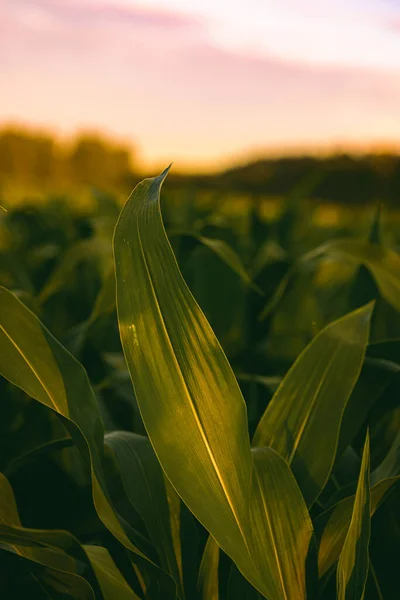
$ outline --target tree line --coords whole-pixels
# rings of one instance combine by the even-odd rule
[[[24,185],[36,184],[40,186],[61,184],[66,181],[73,184],[88,184],[102,188],[113,188],[123,186],[132,175],[132,158],[130,149],[123,145],[107,139],[99,134],[87,133],[78,134],[71,142],[61,142],[57,140],[50,134],[45,132],[29,130],[9,126],[0,130],[0,184],[5,182],[14,181]]]
[[[312,197],[322,201],[346,203],[366,203],[382,200],[391,204],[400,203],[400,154],[384,152],[361,155],[337,154],[329,156],[301,156],[266,158],[239,165],[212,175],[179,175],[179,164],[175,166],[168,179],[167,186],[177,188],[212,189],[222,194],[243,193],[255,196],[283,196]],[[48,184],[55,186],[64,182],[80,185],[85,184],[107,190],[118,189],[129,190],[144,175],[153,175],[140,173],[130,148],[98,134],[82,133],[69,142],[60,142],[49,133],[5,126],[0,132],[0,185],[7,181],[44,186]]]

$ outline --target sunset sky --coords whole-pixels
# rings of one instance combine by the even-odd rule
[[[81,129],[102,131],[137,147],[140,159],[148,166],[166,164],[173,161],[178,168],[207,167],[267,151],[310,150],[390,144],[400,149],[400,0],[0,0],[0,124],[11,122],[42,126],[65,137]]]

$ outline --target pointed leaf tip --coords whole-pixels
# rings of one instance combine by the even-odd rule
[[[171,168],[173,163],[171,162],[169,166],[157,177],[155,178],[160,180],[161,180],[160,186],[161,185],[167,176]]]
[[[364,312],[365,314],[366,320],[370,320],[372,317],[372,315],[376,305],[376,299],[373,299],[368,303],[361,307],[359,308],[360,312]]]

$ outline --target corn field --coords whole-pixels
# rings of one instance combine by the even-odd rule
[[[312,210],[294,198],[279,203],[199,201],[191,192],[177,200],[168,188],[168,169],[158,177],[141,181],[121,208],[116,198],[96,192],[93,206],[83,214],[56,197],[41,205],[7,207],[0,215],[0,431],[0,592],[2,598],[109,600],[394,600],[400,597],[400,275],[399,236],[396,224],[379,206],[366,208],[355,220],[343,218],[334,206]]]

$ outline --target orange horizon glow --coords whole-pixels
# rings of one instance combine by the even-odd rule
[[[134,149],[137,162],[145,169],[155,169],[173,161],[177,171],[209,171],[264,155],[311,153],[324,154],[334,151],[366,152],[379,148],[400,150],[400,7],[386,0],[354,0],[351,6],[341,0],[233,0],[191,0],[56,0],[3,0],[0,9],[0,66],[2,77],[2,92],[0,102],[0,126],[11,123],[50,130],[63,140],[80,131],[95,131],[121,141]]]
[[[185,157],[172,163],[173,167],[173,172],[185,174],[210,174],[258,160],[302,156],[328,157],[333,155],[346,154],[354,156],[400,154],[400,141],[396,143],[383,139],[365,143],[353,140],[344,140],[333,143],[322,143],[312,145],[308,142],[288,144],[281,146],[275,146],[253,147],[235,152],[225,156],[219,156],[213,160],[197,161],[192,162]],[[165,158],[144,161],[141,156],[139,147],[128,138],[115,135],[102,129],[82,128],[65,135],[56,129],[44,128],[40,125],[34,126],[29,122],[20,121],[0,123],[0,130],[10,130],[33,135],[50,135],[60,147],[65,147],[74,142],[77,137],[81,135],[97,136],[107,143],[123,146],[130,151],[133,162],[133,168],[140,172],[162,172],[167,164],[171,164],[167,154]]]

